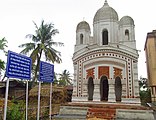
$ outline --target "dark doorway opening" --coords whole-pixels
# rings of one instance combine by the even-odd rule
[[[116,100],[117,102],[121,102],[122,93],[122,89],[121,78],[120,77],[116,77],[115,80],[115,94]]]
[[[103,101],[108,101],[108,100],[109,86],[107,77],[106,76],[102,76],[100,82],[100,100]]]
[[[105,30],[103,30],[102,35],[102,44],[104,45],[108,45],[108,32],[105,28]]]
[[[93,78],[91,77],[89,77],[88,82],[88,100],[93,100],[94,89],[94,85]]]

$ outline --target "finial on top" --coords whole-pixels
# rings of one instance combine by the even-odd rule
[[[107,0],[105,0],[105,1],[104,5],[108,5],[108,4]]]

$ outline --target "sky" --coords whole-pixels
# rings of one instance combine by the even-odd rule
[[[33,21],[39,26],[43,19],[46,23],[53,23],[55,28],[59,30],[59,34],[53,37],[54,42],[63,42],[65,47],[57,47],[56,49],[61,52],[62,64],[55,64],[55,73],[62,73],[66,68],[73,75],[73,67],[72,58],[74,51],[74,46],[76,42],[76,27],[78,23],[84,20],[88,22],[91,28],[91,32],[93,33],[93,19],[95,14],[97,10],[103,6],[105,0],[0,0],[0,38],[5,37],[8,42],[8,46],[7,50],[10,50],[18,53],[22,50],[18,46],[21,44],[29,42],[31,40],[24,38],[28,34],[34,34],[35,28]],[[144,46],[146,38],[148,32],[150,32],[156,28],[156,16],[155,12],[156,10],[155,3],[156,5],[156,0],[143,0],[145,1],[137,0],[107,0],[109,5],[110,6],[115,9],[118,14],[119,19],[127,14],[133,18],[135,25],[135,36],[137,48],[140,52],[139,51],[138,68],[138,79],[141,75],[143,77],[147,77],[147,73],[146,68]],[[0,50],[0,55],[6,62],[6,58],[3,54]]]

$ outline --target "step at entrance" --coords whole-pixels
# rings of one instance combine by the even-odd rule
[[[60,109],[59,115],[53,117],[54,120],[86,120],[87,110],[88,112],[88,107],[84,107],[70,106],[61,106]]]
[[[114,109],[107,108],[109,109],[105,108],[89,108],[87,114],[87,115],[88,120],[90,118],[94,118],[94,117],[102,119],[110,120],[114,120],[116,116],[116,110]]]

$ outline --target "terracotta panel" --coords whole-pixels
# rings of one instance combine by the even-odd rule
[[[87,80],[90,76],[91,77],[94,79],[95,78],[94,71],[95,68],[91,68],[91,69],[86,70],[87,75],[86,78]]]
[[[98,76],[99,80],[102,76],[106,76],[109,80],[110,77],[109,76],[109,66],[99,66],[98,69]]]

